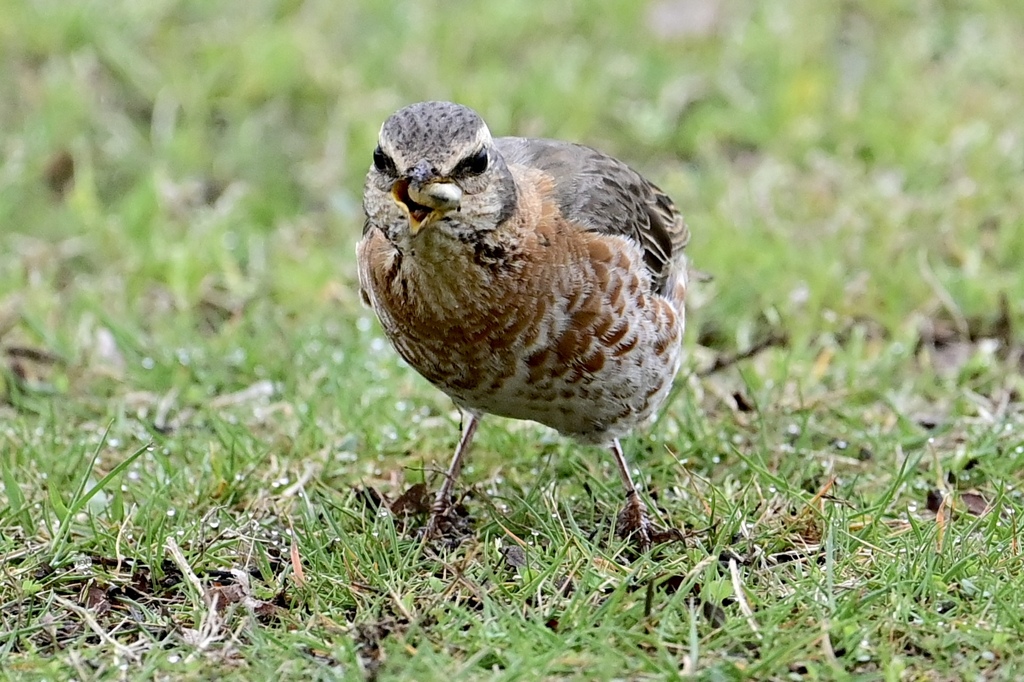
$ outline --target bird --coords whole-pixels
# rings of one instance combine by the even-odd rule
[[[428,101],[404,106],[383,121],[364,184],[364,227],[356,248],[360,297],[376,314],[386,338],[407,364],[451,398],[462,414],[461,433],[423,532],[429,537],[441,532],[451,509],[453,488],[482,417],[489,415],[538,422],[581,443],[602,446],[611,452],[627,497],[615,524],[618,535],[647,550],[657,533],[635,483],[619,440],[652,419],[665,402],[681,363],[687,284],[688,226],[668,195],[625,163],[587,146],[553,139],[493,136],[482,117],[473,109],[454,102]]]

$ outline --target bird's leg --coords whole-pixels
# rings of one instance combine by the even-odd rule
[[[613,455],[626,493],[626,505],[619,514],[616,525],[617,534],[624,539],[633,538],[637,543],[640,551],[646,551],[652,545],[652,529],[645,504],[640,498],[629,471],[629,467],[618,439],[614,439],[610,446]]]
[[[477,415],[462,411],[462,433],[440,488],[437,493],[431,508],[431,515],[423,535],[428,538],[436,534],[441,528],[441,523],[449,510],[451,493],[455,482],[461,470],[464,457],[471,443],[480,419]]]

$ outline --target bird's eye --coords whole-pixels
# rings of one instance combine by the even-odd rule
[[[488,149],[485,147],[460,161],[455,167],[452,172],[452,176],[472,176],[479,175],[486,171],[489,165],[489,156]]]
[[[393,159],[384,152],[379,145],[373,150],[373,164],[376,170],[383,173],[387,173],[393,175],[397,175],[397,171]]]

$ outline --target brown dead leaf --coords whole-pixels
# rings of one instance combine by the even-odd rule
[[[230,585],[214,586],[207,589],[204,596],[207,604],[219,612],[223,612],[229,606],[243,601],[247,596],[244,587],[239,584],[228,584]]]
[[[263,620],[268,620],[278,615],[281,610],[276,604],[254,597],[251,593],[248,574],[240,570],[233,570],[224,578],[237,581],[226,584],[215,585],[206,589],[204,597],[208,605],[215,609],[218,613],[222,613],[234,604],[239,604],[254,615]]]
[[[353,488],[354,495],[369,511],[376,512],[386,503],[386,499],[381,493],[371,486],[363,486]]]
[[[711,625],[714,628],[720,628],[724,627],[727,621],[727,615],[724,609],[720,605],[707,601],[701,600],[701,610],[704,617]]]
[[[290,548],[290,560],[296,585],[300,587],[305,586],[306,580],[298,543],[295,538],[293,530]]]
[[[48,160],[42,177],[49,189],[59,196],[63,196],[72,185],[74,180],[75,170],[74,158],[68,149],[61,149],[54,153]]]
[[[95,616],[101,616],[110,611],[111,607],[107,590],[93,583],[87,586],[81,602],[84,607],[94,612]]]
[[[266,622],[277,618],[280,616],[283,609],[277,605],[271,602],[262,600],[252,600],[255,602],[251,606],[252,613],[263,622]]]
[[[424,515],[430,512],[431,506],[431,501],[428,487],[426,483],[421,482],[413,485],[403,492],[395,501],[390,504],[390,509],[395,516],[413,516]]]
[[[993,510],[993,505],[984,497],[980,494],[975,492],[965,492],[960,494],[960,499],[967,513],[979,517],[986,515]]]
[[[943,495],[936,513],[936,524],[937,528],[936,541],[936,546],[937,552],[941,553],[943,548],[945,533],[950,516],[948,501],[947,497]]]

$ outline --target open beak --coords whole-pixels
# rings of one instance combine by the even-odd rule
[[[462,191],[457,184],[436,179],[420,183],[402,177],[393,184],[391,193],[394,200],[408,214],[411,234],[415,235],[419,230],[453,210],[458,210],[461,203]]]

